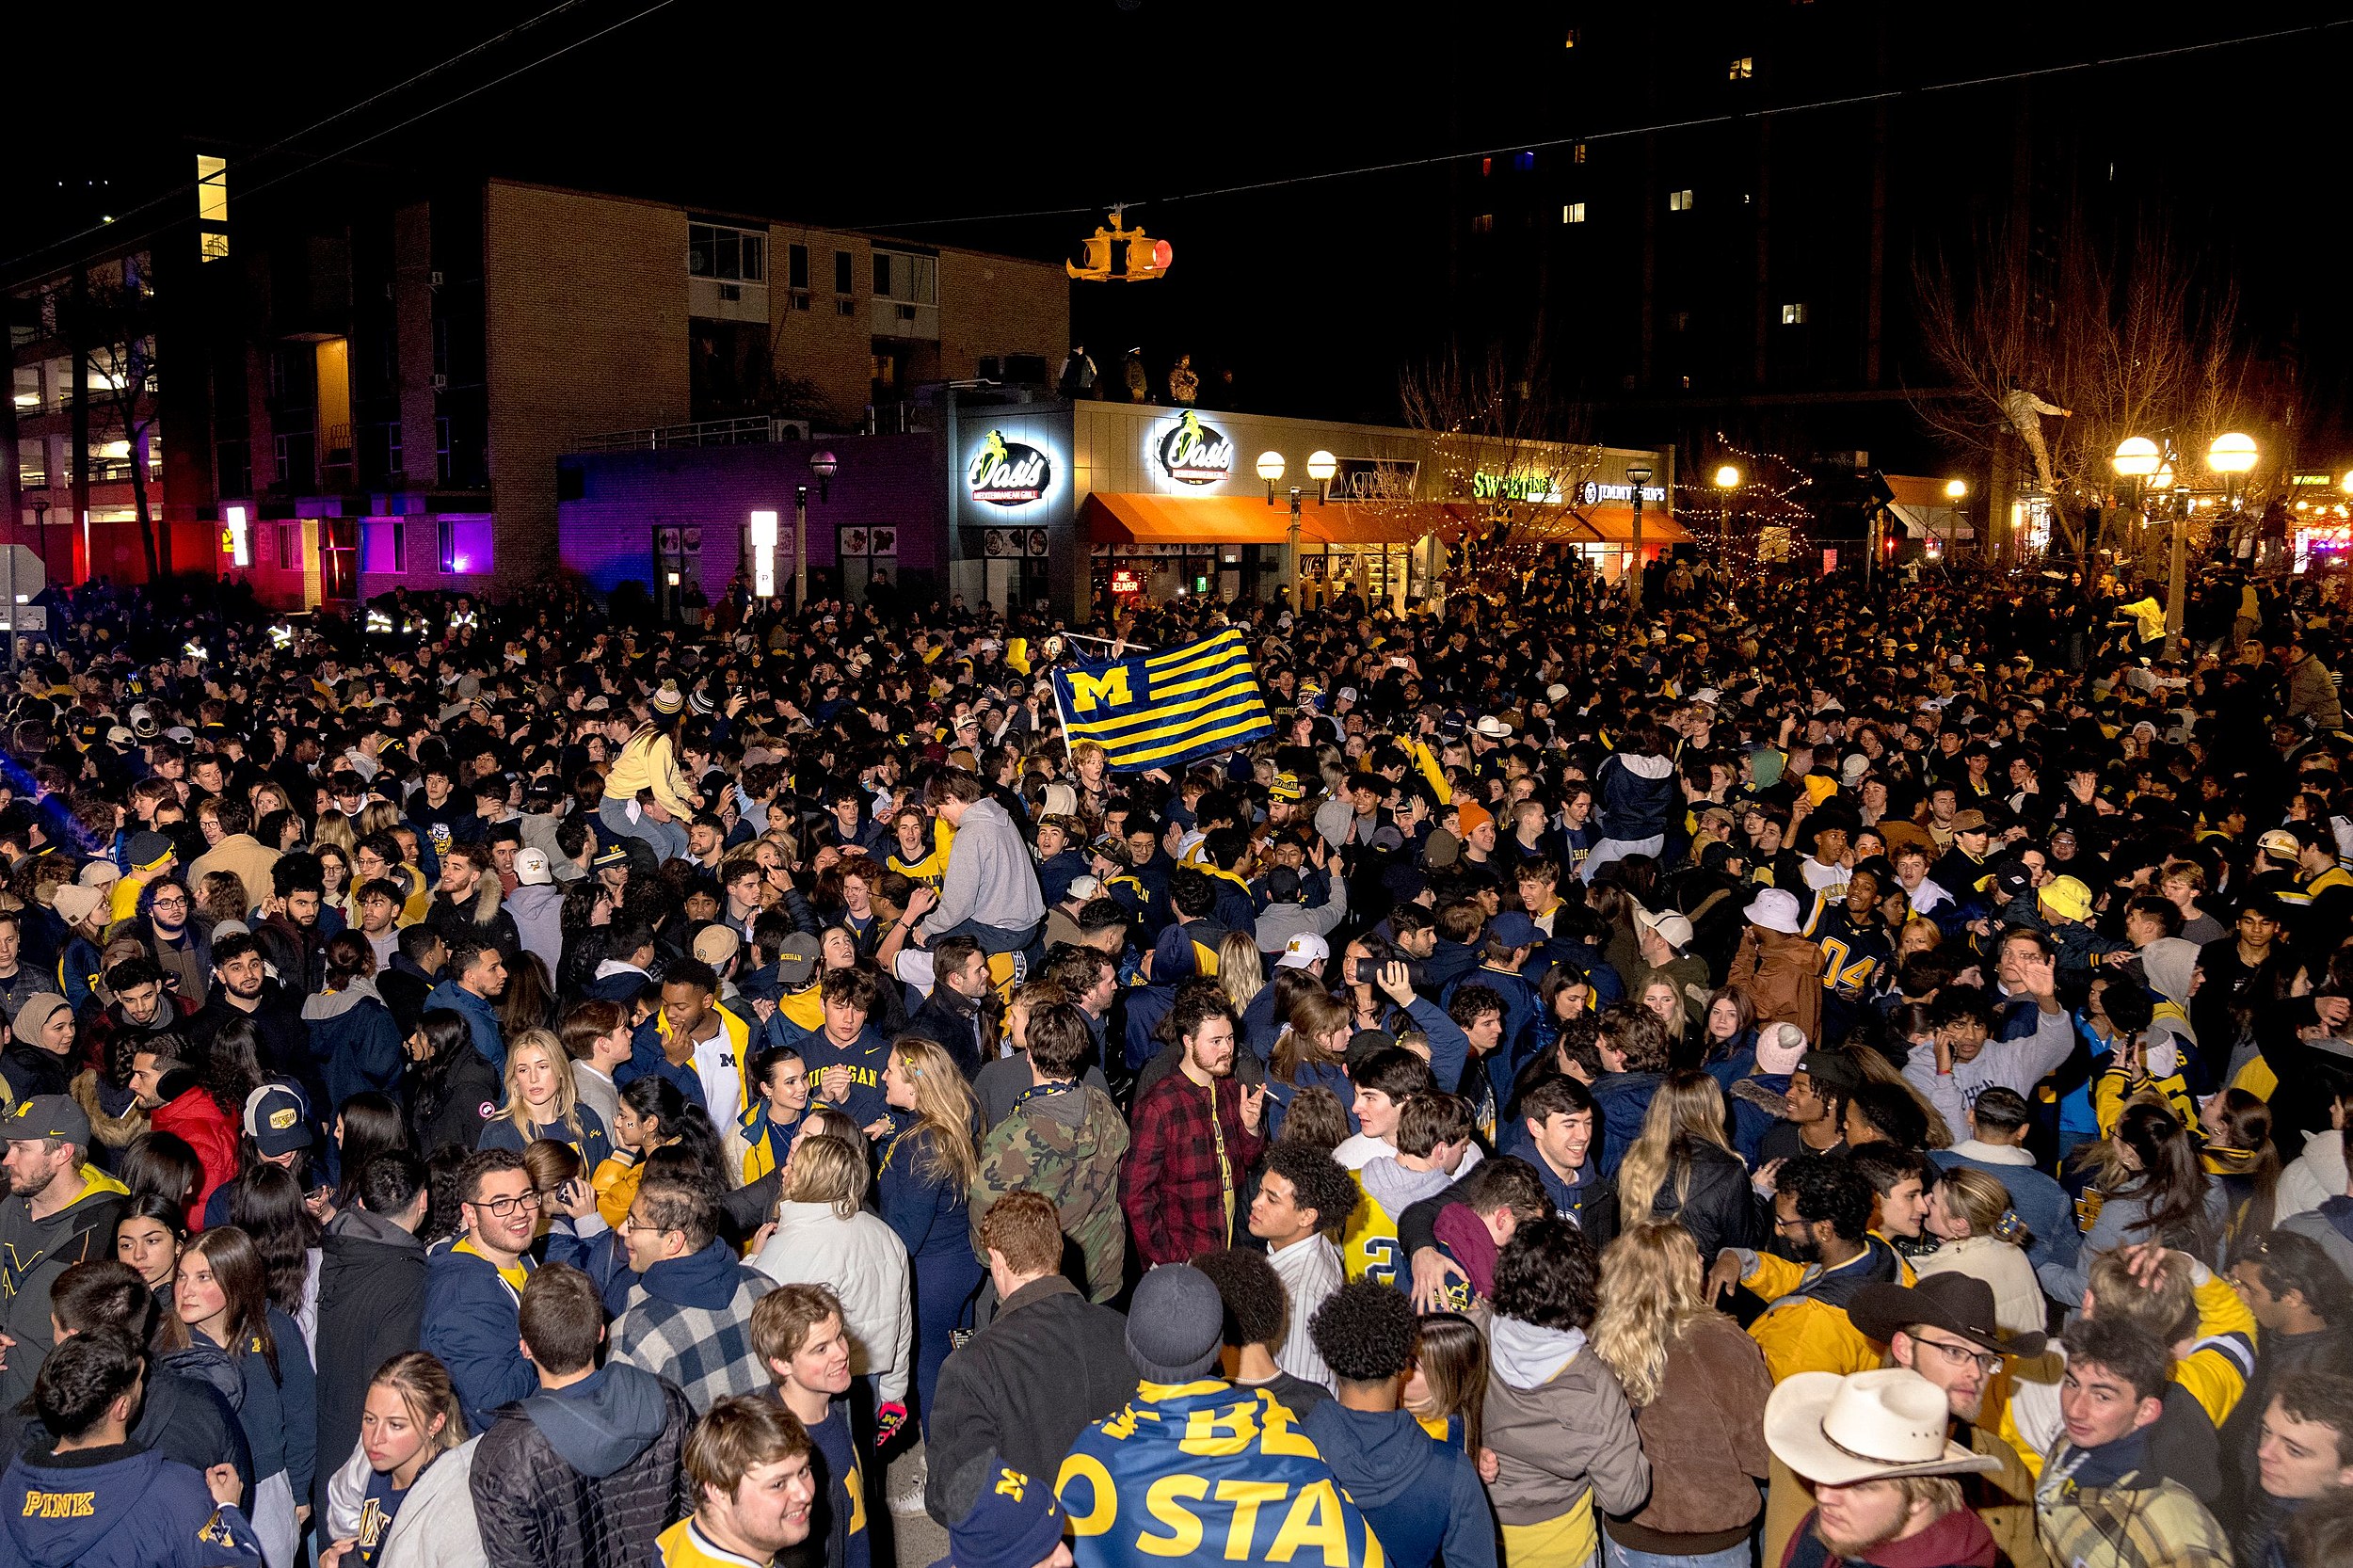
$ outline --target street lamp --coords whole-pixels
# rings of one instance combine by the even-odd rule
[[[1720,571],[1728,571],[1728,546],[1731,522],[1733,493],[1741,485],[1742,475],[1737,466],[1727,462],[1719,466],[1712,475],[1713,485],[1722,493],[1718,524]]]
[[[1958,522],[1961,512],[1961,503],[1966,499],[1969,485],[1963,479],[1954,478],[1947,482],[1943,490],[1946,498],[1953,505],[1947,509],[1953,514],[1953,520],[1948,525],[1948,535],[1945,549],[1945,552],[1948,565],[1957,542]]]
[[[796,615],[806,607],[808,568],[807,551],[807,530],[808,513],[807,486],[795,488],[794,586],[793,611]],[[819,481],[821,501],[829,500],[829,480],[839,470],[839,461],[830,450],[821,450],[810,456],[808,464]]]
[[[1631,575],[1628,591],[1629,616],[1640,609],[1642,568],[1642,511],[1645,487],[1654,472],[1648,465],[1639,463],[1626,468],[1633,506]]]
[[[1305,486],[1293,486],[1289,488],[1289,518],[1287,535],[1289,592],[1293,612],[1301,610],[1300,543]],[[1320,449],[1310,455],[1306,465],[1309,477],[1316,481],[1316,494],[1320,507],[1328,500],[1328,483],[1337,472],[1337,459],[1331,452]],[[1271,450],[1261,454],[1255,466],[1258,475],[1267,485],[1267,504],[1275,504],[1277,485],[1287,471],[1286,459],[1280,452]]]

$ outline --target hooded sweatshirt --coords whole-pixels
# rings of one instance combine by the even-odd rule
[[[350,1096],[366,1090],[397,1094],[403,1075],[404,1058],[400,1030],[373,978],[355,976],[342,990],[314,994],[305,999],[300,1013],[309,1028],[311,1047],[326,1089],[328,1106],[341,1106]]]
[[[1045,918],[1046,906],[1025,840],[1001,805],[984,797],[968,806],[956,829],[941,888],[939,903],[922,923],[923,936],[934,941],[968,920],[999,931],[1028,932]]]
[[[1336,1400],[1318,1404],[1300,1423],[1366,1518],[1384,1548],[1386,1560],[1400,1568],[1426,1568],[1442,1552],[1448,1568],[1491,1568],[1497,1560],[1484,1491],[1469,1455],[1432,1437],[1408,1411],[1371,1412],[1349,1409]]]
[[[753,1305],[776,1282],[739,1260],[731,1245],[715,1238],[696,1253],[654,1264],[642,1276],[611,1331],[612,1361],[633,1365],[677,1383],[699,1415],[725,1397],[763,1392],[772,1379],[752,1343],[748,1325]]]
[[[50,1290],[56,1277],[74,1262],[112,1256],[114,1226],[124,1206],[127,1189],[113,1177],[86,1163],[72,1173],[59,1173],[56,1180],[79,1185],[79,1196],[41,1220],[32,1218],[29,1198],[12,1194],[0,1200],[0,1254],[8,1262],[0,1276],[0,1326],[17,1341],[0,1376],[0,1408],[14,1409],[30,1397],[39,1368],[55,1343],[50,1312]]]
[[[0,1479],[0,1512],[8,1542],[6,1560],[54,1568],[216,1568],[262,1563],[260,1543],[239,1509],[216,1505],[200,1475],[159,1454],[124,1445],[62,1454],[20,1455]]]
[[[504,1410],[478,1448],[470,1487],[484,1551],[492,1564],[557,1563],[567,1568],[631,1568],[654,1560],[654,1541],[684,1505],[680,1457],[695,1416],[679,1390],[637,1368],[610,1360],[603,1368],[561,1390],[536,1392]]]

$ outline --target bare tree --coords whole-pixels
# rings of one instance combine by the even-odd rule
[[[2119,489],[2110,460],[2120,441],[2133,435],[2169,444],[2188,472],[2180,480],[2202,479],[2206,442],[2234,423],[2260,423],[2243,404],[2248,360],[2238,342],[2236,287],[2182,251],[2160,224],[2144,220],[2111,247],[2096,242],[2078,213],[2040,248],[2000,226],[1983,233],[1962,266],[1941,254],[1923,259],[1916,270],[1924,343],[1947,383],[1938,395],[1915,394],[1913,404],[1929,426],[1994,466],[2008,465],[2020,449],[2052,508],[2058,542],[2080,562],[2093,544],[2086,520]]]
[[[93,402],[111,415],[109,434],[119,435],[127,447],[128,475],[151,582],[161,584],[172,571],[168,534],[157,527],[148,483],[148,450],[157,421],[157,378],[154,298],[136,276],[93,276],[75,299],[66,332],[83,361]]]
[[[1421,496],[1479,502],[1497,521],[1508,521],[1512,540],[1530,544],[1586,542],[1602,537],[1585,520],[1583,486],[1600,471],[1603,450],[1584,440],[1583,410],[1552,395],[1540,358],[1532,350],[1526,364],[1513,366],[1497,347],[1472,360],[1457,346],[1401,376],[1401,401],[1406,424],[1425,436],[1423,461],[1436,471],[1417,487]]]

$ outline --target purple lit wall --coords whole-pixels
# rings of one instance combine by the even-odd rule
[[[580,573],[596,592],[608,593],[625,580],[652,583],[655,531],[670,526],[700,528],[699,576],[706,594],[716,601],[749,561],[742,558],[744,529],[753,509],[775,509],[780,521],[776,578],[790,584],[794,488],[808,487],[808,559],[813,571],[837,565],[837,540],[843,530],[897,529],[897,557],[881,562],[895,581],[904,572],[940,573],[946,559],[946,493],[941,439],[932,433],[733,446],[692,447],[568,456],[559,459],[559,552],[564,568]],[[840,466],[823,496],[808,460],[820,449],[834,452]]]

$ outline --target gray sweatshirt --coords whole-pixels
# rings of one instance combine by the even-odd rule
[[[926,940],[934,940],[968,920],[1001,930],[1022,931],[1037,925],[1047,913],[1034,866],[1022,835],[998,801],[984,797],[967,807],[955,833],[937,906],[920,924]]]

